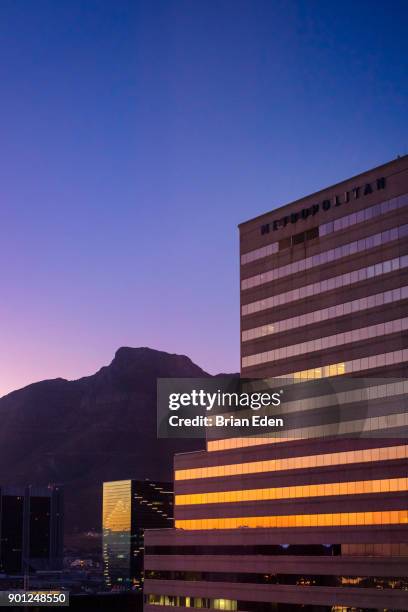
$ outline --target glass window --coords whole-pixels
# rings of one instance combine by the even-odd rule
[[[290,264],[267,271],[242,280],[241,286],[243,290],[273,281],[286,276],[300,272],[323,263],[323,256],[329,262],[347,256],[356,252],[360,252],[391,241],[403,236],[408,235],[408,223],[407,225],[394,228],[370,237],[365,238],[319,254],[294,262]]]
[[[396,258],[355,271],[334,277],[279,294],[251,303],[242,306],[242,315],[244,316],[280,305],[332,290],[337,287],[342,287],[377,276],[408,267],[408,256],[404,256]]]

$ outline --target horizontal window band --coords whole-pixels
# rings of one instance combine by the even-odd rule
[[[386,260],[361,268],[306,285],[291,290],[242,305],[241,311],[243,317],[248,316],[293,302],[305,299],[338,289],[348,287],[377,277],[404,269],[408,267],[408,254]]]
[[[320,543],[312,544],[234,544],[210,544],[205,543],[179,546],[175,547],[161,544],[155,545],[147,545],[145,549],[145,559],[148,567],[151,562],[148,557],[152,556],[156,558],[162,556],[171,558],[183,556],[192,556],[196,559],[203,556],[216,558],[220,556],[251,557],[257,555],[258,559],[266,558],[269,562],[271,557],[278,557],[277,562],[286,562],[285,557],[294,560],[301,558],[308,562],[311,557],[317,557],[336,564],[340,560],[345,563],[349,562],[349,557],[356,557],[365,556],[368,563],[375,563],[382,562],[384,557],[388,557],[387,561],[393,563],[392,557],[408,557],[408,542],[370,542],[361,543],[324,544]],[[399,563],[399,558],[394,560]]]
[[[358,418],[357,417],[352,420],[337,420],[333,422],[319,425],[301,426],[295,429],[286,429],[282,435],[286,438],[286,434],[293,440],[317,440],[326,438],[351,437],[353,438],[368,437],[403,439],[408,438],[408,416],[406,405],[402,405],[398,409],[404,412],[394,412],[377,416]],[[281,434],[277,433],[274,438],[278,440]]]
[[[328,350],[335,347],[389,335],[396,333],[400,333],[408,329],[408,317],[400,319],[396,319],[361,328],[356,329],[302,342],[297,344],[282,347],[242,357],[242,368],[246,368],[259,365],[264,363],[273,362],[315,352]]]
[[[182,506],[177,506],[175,510],[175,520],[203,520],[217,518],[255,517],[260,516],[301,515],[364,512],[398,511],[406,509],[408,499],[407,490],[397,492],[369,494],[314,497],[270,500],[248,501],[235,503]]]
[[[342,375],[374,369],[381,368],[383,374],[383,368],[399,364],[405,368],[408,360],[408,349],[403,349],[386,353],[367,356],[344,362],[324,365],[309,369],[295,372],[290,372],[274,376],[274,378],[290,380],[294,383],[323,378]]]
[[[408,224],[404,224],[366,237],[302,259],[267,271],[247,278],[241,281],[241,290],[245,291],[294,274],[303,273],[313,268],[331,263],[358,253],[361,253],[408,236]]]
[[[175,556],[180,557],[216,557],[229,557],[229,556],[253,558],[254,554],[269,561],[271,556],[275,557],[288,557],[295,559],[299,556],[307,559],[310,557],[318,557],[322,558],[331,557],[340,557],[345,544],[330,544],[326,545],[319,543],[315,544],[271,544],[259,545],[247,544],[237,545],[223,544],[215,545],[199,544],[180,546],[175,547],[161,544],[155,545],[147,545],[145,548],[145,556],[146,568],[152,565],[152,558],[165,557],[171,560]],[[408,543],[405,544],[406,552],[406,556],[408,556]],[[394,550],[399,553],[400,545],[397,549],[394,544]],[[391,548],[391,543],[387,545]]]
[[[242,331],[242,341],[245,342],[288,331],[293,329],[297,329],[338,318],[354,314],[358,312],[362,312],[388,304],[393,306],[397,302],[408,298],[408,286],[404,286],[384,292],[366,296],[350,301],[342,303],[296,316]]]
[[[215,452],[225,450],[232,450],[240,448],[249,448],[255,446],[269,446],[272,444],[283,444],[287,442],[298,441],[302,438],[270,437],[265,437],[265,434],[261,434],[256,437],[238,437],[216,440],[207,440],[207,452]],[[367,440],[370,438],[364,438]],[[321,442],[322,439],[318,441]]]
[[[387,511],[365,512],[332,513],[292,515],[221,518],[205,519],[191,519],[175,520],[175,529],[194,530],[232,529],[245,528],[285,528],[350,526],[367,525],[392,525],[399,524],[404,525],[408,524],[408,510],[391,510]]]
[[[403,195],[346,215],[329,222],[325,223],[319,225],[319,236],[323,237],[340,230],[343,230],[353,225],[370,220],[376,217],[404,207],[408,204],[408,194]],[[241,255],[241,266],[274,254],[279,251],[279,241],[277,241],[250,251]]]
[[[350,568],[344,568],[345,575],[334,574],[330,567],[304,568],[303,573],[299,567],[289,571],[289,567],[281,568],[277,567],[267,568],[261,572],[259,568],[255,571],[244,571],[244,567],[234,567],[229,570],[212,570],[208,568],[203,570],[179,569],[145,569],[145,580],[169,580],[186,581],[237,582],[250,585],[255,584],[273,584],[319,586],[366,588],[397,589],[408,590],[408,578],[404,576],[392,577],[385,575],[376,576],[351,573]],[[315,569],[314,574],[311,569]]]
[[[280,500],[298,498],[352,495],[408,491],[408,478],[388,478],[379,480],[350,481],[319,484],[310,484],[294,486],[217,492],[175,495],[175,504],[179,506],[184,505],[197,505],[235,503],[248,501],[271,500]]]
[[[320,395],[315,395],[311,397],[302,397],[298,399],[286,401],[282,405],[283,413],[274,412],[274,416],[279,416],[283,417],[295,413],[302,413],[324,409],[338,409],[339,406],[352,408],[357,407],[363,402],[364,408],[367,409],[367,401],[374,409],[380,399],[382,406],[390,406],[393,404],[401,405],[401,400],[406,400],[408,397],[408,380],[390,380],[386,382],[382,379],[377,379],[380,384],[376,384],[376,378],[370,379],[362,379],[362,386],[350,390],[338,391],[330,394]],[[236,411],[225,413],[225,416],[231,415],[236,416],[247,416],[254,413],[250,410],[240,410],[238,414]],[[285,435],[285,441],[291,441],[299,438],[289,437]],[[268,437],[260,433],[260,437],[264,436],[267,441]],[[390,413],[389,409],[382,415]],[[273,442],[275,438],[268,439]],[[214,441],[208,440],[208,444]],[[262,389],[262,382],[259,389]]]
[[[361,463],[370,463],[378,461],[387,461],[408,458],[408,445],[399,445],[375,448],[363,449],[294,457],[290,457],[279,459],[268,459],[260,461],[184,469],[175,471],[175,480],[190,480],[206,478],[225,477],[241,474],[251,474],[303,469],[312,469],[321,466],[334,466]]]
[[[290,488],[300,486],[320,485],[336,483],[356,482],[371,479],[379,480],[403,478],[407,478],[407,467],[406,460],[401,459],[396,461],[385,461],[376,463],[374,472],[364,464],[350,464],[343,466],[321,466],[307,470],[299,470],[280,472],[271,472],[255,474],[242,474],[226,478],[206,479],[191,481],[175,481],[175,495],[181,495],[202,494],[242,490],[249,491],[261,489],[280,488]]]
[[[237,601],[223,598],[213,598],[197,596],[181,595],[166,595],[154,593],[154,594],[145,590],[145,604],[155,606],[169,606],[174,607],[178,610],[186,608],[190,609],[194,612],[199,609],[220,610],[236,612],[238,608]],[[145,586],[149,584],[148,580]]]

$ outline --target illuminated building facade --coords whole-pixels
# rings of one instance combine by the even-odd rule
[[[0,487],[0,573],[8,575],[20,575],[37,571],[62,569],[63,553],[63,493],[61,488],[57,486],[43,487],[8,487]]]
[[[143,568],[144,530],[173,526],[173,495],[172,486],[168,483],[161,482],[130,480],[103,482],[103,555],[105,587],[109,590],[141,590],[143,583]]]
[[[249,611],[278,610],[352,611],[365,610],[408,610],[408,439],[390,437],[289,439],[284,441],[255,438],[239,438],[208,442],[206,451],[175,456],[175,530],[148,531],[145,540],[145,612],[154,612],[156,605]],[[241,278],[241,376],[252,378],[282,377],[296,382],[341,375],[382,378],[406,378],[408,359],[408,156],[396,160],[242,224],[240,230]],[[374,388],[381,411],[376,426],[387,429],[390,403],[408,390],[406,381]]]

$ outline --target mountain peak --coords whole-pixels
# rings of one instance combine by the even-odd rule
[[[158,378],[196,378],[210,376],[185,355],[172,354],[146,347],[135,348],[123,346],[117,350],[111,363],[92,375],[73,381],[57,379],[36,383],[0,399],[2,426],[0,430],[0,483],[22,485],[29,483],[41,485],[50,482],[60,482],[65,488],[67,530],[99,528],[102,481],[127,478],[171,480],[174,453],[195,450],[204,446],[202,440],[183,440],[157,439],[156,426],[156,391]]]
[[[188,369],[192,368],[197,370],[196,377],[209,375],[193,362],[188,356],[162,351],[148,347],[132,347],[124,346],[117,349],[111,365],[118,365],[122,366],[131,365],[136,366],[138,365],[156,367],[163,363],[167,365],[174,364],[179,368],[184,365]]]

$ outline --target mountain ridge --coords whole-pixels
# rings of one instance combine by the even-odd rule
[[[75,380],[58,378],[35,382],[0,398],[0,414],[2,421],[0,432],[0,485],[45,485],[52,482],[64,485],[66,499],[65,508],[66,530],[71,533],[92,529],[100,530],[101,522],[101,493],[103,480],[130,478],[172,481],[173,455],[177,452],[186,452],[205,447],[202,440],[156,440],[156,382],[159,377],[198,378],[211,376],[186,356],[159,351],[145,347],[119,347],[109,365],[103,366],[95,373]]]
[[[75,379],[69,379],[61,377],[52,378],[35,381],[17,389],[11,391],[0,397],[0,401],[9,396],[34,386],[52,382],[61,382],[74,383],[83,381],[93,377],[112,365],[118,357],[119,357],[124,353],[128,354],[131,353],[136,354],[136,352],[144,352],[145,354],[152,353],[169,356],[183,360],[195,367],[199,368],[205,376],[212,376],[200,368],[187,355],[175,353],[169,353],[165,351],[161,351],[147,347],[134,347],[122,346],[117,349],[113,358],[110,364],[102,366],[92,374]],[[218,374],[214,376],[227,376],[230,374]]]

